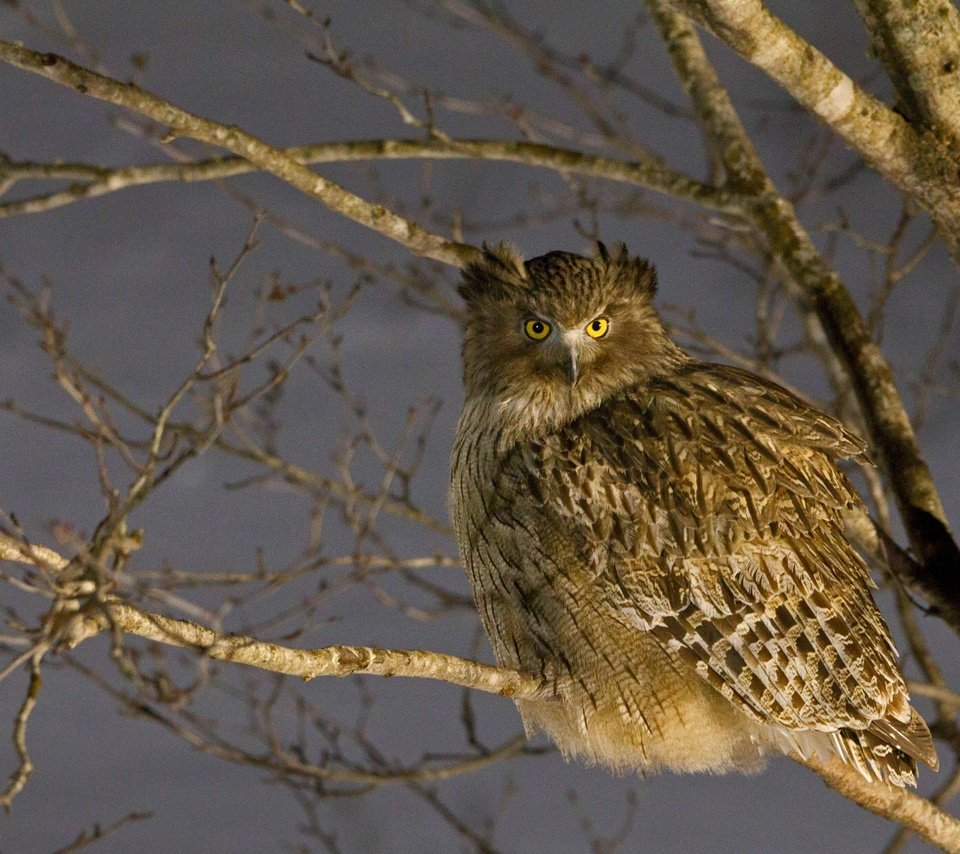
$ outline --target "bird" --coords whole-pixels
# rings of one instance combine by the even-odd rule
[[[898,787],[916,784],[917,760],[936,770],[938,761],[929,730],[910,701],[889,629],[872,598],[869,568],[845,535],[844,516],[864,503],[837,461],[865,457],[865,443],[841,423],[779,384],[740,368],[698,360],[672,342],[654,305],[657,275],[649,261],[599,243],[592,256],[556,251],[527,260],[508,244],[488,245],[463,267],[459,291],[466,305],[462,354],[465,395],[451,458],[450,502],[453,524],[479,615],[499,666],[537,675],[547,687],[541,695],[516,700],[528,735],[543,730],[565,755],[622,772],[757,772],[776,754],[840,759],[868,780]]]

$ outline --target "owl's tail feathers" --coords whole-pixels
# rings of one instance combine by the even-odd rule
[[[889,718],[876,721],[866,730],[843,728],[831,734],[834,750],[844,761],[853,766],[868,780],[883,782],[900,787],[916,785],[917,759],[934,770],[938,769],[939,763],[928,728],[916,710],[911,708],[911,718],[905,723]]]

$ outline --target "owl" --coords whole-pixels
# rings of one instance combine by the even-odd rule
[[[460,549],[484,628],[500,665],[539,675],[554,688],[542,698],[517,701],[528,733],[543,729],[565,754],[619,769],[727,772],[758,770],[771,753],[835,755],[869,779],[899,786],[916,784],[916,760],[938,767],[930,733],[909,699],[890,634],[870,594],[873,584],[863,561],[844,536],[844,513],[862,503],[837,461],[863,454],[863,443],[838,422],[780,386],[744,370],[696,360],[670,341],[654,307],[656,272],[646,261],[600,247],[592,258],[558,251],[525,262],[508,247],[485,248],[482,258],[464,268],[460,292],[468,307],[462,355],[465,397],[452,456],[451,509]]]

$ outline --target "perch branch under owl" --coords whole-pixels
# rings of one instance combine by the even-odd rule
[[[290,648],[245,637],[220,634],[191,621],[173,619],[118,602],[110,602],[74,623],[74,644],[105,630],[126,633],[169,645],[191,649],[214,658],[308,679],[324,676],[346,676],[362,674],[433,679],[513,698],[541,698],[554,687],[538,677],[440,653],[339,645],[316,650]],[[836,760],[824,762],[816,758],[791,757],[820,775],[826,784],[845,797],[876,814],[909,827],[933,845],[950,852],[960,852],[960,822],[917,794],[865,781],[856,771]],[[0,560],[22,562],[55,573],[70,563],[51,548],[25,543],[0,533]]]
[[[170,645],[198,650],[214,659],[243,664],[308,680],[322,676],[348,676],[358,674],[430,678],[507,697],[538,697],[550,692],[552,683],[533,676],[440,653],[415,650],[396,650],[365,646],[335,645],[317,649],[296,649],[237,635],[221,634],[194,622],[167,617],[112,599],[82,608],[61,609],[52,643],[71,648],[103,631],[115,631]],[[21,543],[0,533],[0,559],[29,564],[53,572],[64,570],[70,563],[51,549],[38,545]]]

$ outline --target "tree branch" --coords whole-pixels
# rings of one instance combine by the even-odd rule
[[[776,191],[689,21],[674,10],[672,0],[648,0],[648,7],[666,43],[677,72],[698,113],[716,143],[732,189],[755,196],[757,202],[751,209],[754,225],[765,236],[772,252],[812,303],[831,346],[846,367],[883,467],[891,484],[912,545],[921,558],[931,600],[945,620],[960,632],[960,551],[952,537],[932,475],[923,458],[907,412],[893,380],[892,371],[865,324],[846,287],[822,256],[797,218],[793,206]]]
[[[222,635],[193,622],[174,619],[111,599],[89,604],[82,619],[65,626],[66,634],[57,640],[71,647],[107,628],[169,645],[195,649],[212,658],[255,667],[308,680],[322,676],[348,676],[358,674],[436,679],[476,690],[516,698],[539,698],[552,688],[552,683],[530,675],[445,654],[415,650],[393,650],[374,647],[337,645],[318,649],[289,648],[239,635]],[[63,569],[70,563],[51,549],[24,543],[0,532],[0,559],[33,565],[55,572]]]
[[[441,653],[339,645],[316,649],[293,649],[243,636],[221,635],[196,623],[165,617],[115,600],[97,604],[101,610],[88,610],[85,622],[72,625],[72,634],[62,639],[71,646],[107,628],[177,647],[192,648],[212,658],[294,676],[307,680],[322,676],[347,676],[359,674],[429,678],[516,699],[537,699],[549,696],[555,687],[550,680]],[[960,854],[960,823],[918,795],[864,780],[857,772],[837,759],[794,758],[821,776],[827,784],[846,797],[877,814],[906,825],[933,844]],[[51,550],[18,542],[0,533],[0,558],[35,565],[55,571],[66,567],[69,562]]]
[[[955,263],[960,264],[960,180],[956,167],[956,154],[939,135],[912,127],[908,121],[855,84],[852,79],[766,9],[761,0],[672,0],[672,5],[683,10],[722,41],[785,88],[791,96],[826,123],[852,148],[894,185],[916,199],[931,216],[952,253]],[[953,43],[946,43],[945,49],[954,47]]]
[[[910,120],[932,128],[949,139],[953,145],[960,144],[960,57],[957,52],[960,41],[960,13],[954,3],[945,3],[938,0],[921,0],[908,4],[886,0],[855,0],[855,5],[870,35],[874,52],[881,60],[896,89],[902,110]]]
[[[350,676],[358,674],[435,679],[464,687],[508,697],[530,699],[541,697],[551,688],[538,677],[445,654],[418,650],[397,650],[363,646],[336,645],[315,649],[296,649],[237,635],[221,635],[196,623],[170,618],[117,602],[104,604],[107,620],[102,626],[110,625],[121,632],[176,646],[195,649],[215,659],[237,663],[308,680],[323,676]]]
[[[782,86],[801,104],[829,125],[853,148],[890,180],[899,186],[913,171],[920,140],[907,121],[861,88],[817,49],[805,41],[766,8],[761,0],[678,0],[672,4],[680,8],[745,59],[763,71]]]
[[[579,151],[537,143],[478,139],[429,139],[425,140],[366,140],[314,144],[283,149],[281,153],[301,164],[408,159],[470,159],[511,162],[641,186],[719,211],[739,214],[749,201],[726,189],[709,186],[668,168],[653,159],[629,161],[586,154]],[[0,160],[0,180],[9,186],[20,180],[72,180],[85,181],[52,193],[0,204],[0,218],[45,211],[131,187],[171,181],[183,183],[223,179],[260,170],[258,164],[242,157],[226,157],[185,164],[176,163],[110,168],[78,163],[19,163]]]
[[[337,212],[405,246],[415,254],[457,266],[476,255],[478,250],[471,246],[442,238],[425,230],[415,223],[396,214],[381,205],[371,203],[320,176],[285,153],[237,127],[218,123],[189,112],[132,84],[125,84],[77,65],[56,54],[37,52],[0,39],[0,60],[73,89],[80,93],[128,108],[169,128],[171,136],[187,136],[228,150],[276,176]]]
[[[952,854],[960,854],[960,821],[943,811],[926,799],[912,792],[890,786],[867,781],[851,767],[836,758],[826,761],[816,757],[801,758],[794,756],[795,760],[817,773],[829,787],[866,809],[882,817],[898,822],[912,830],[932,845]]]
[[[27,726],[31,713],[35,707],[42,683],[40,667],[42,653],[38,649],[30,657],[30,675],[27,691],[23,702],[14,720],[13,737],[13,745],[19,760],[19,765],[12,775],[6,788],[0,795],[0,806],[9,813],[13,801],[23,789],[33,772],[34,766],[27,748],[26,739]]]

